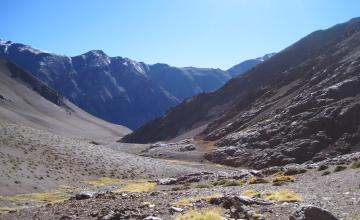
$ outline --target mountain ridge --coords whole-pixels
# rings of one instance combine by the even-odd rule
[[[119,56],[109,57],[103,50],[92,50],[79,55],[70,57],[46,52],[29,46],[9,41],[0,40],[0,56],[5,58],[15,63],[62,94],[71,101],[91,114],[110,122],[127,126],[131,128],[136,128],[148,121],[164,114],[169,108],[194,95],[215,90],[229,80],[232,76],[225,71],[219,69],[188,67],[179,68],[164,64],[158,64],[150,65]],[[247,65],[245,69],[253,67]]]

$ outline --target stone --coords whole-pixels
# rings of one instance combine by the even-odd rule
[[[170,209],[170,211],[175,212],[183,212],[184,210],[184,209],[177,207],[172,206]]]
[[[196,149],[194,145],[192,144],[186,144],[188,145],[184,145],[179,148],[179,151],[183,152],[188,151],[192,151]]]
[[[307,170],[303,168],[294,166],[295,167],[287,167],[284,172],[284,175],[294,175],[298,174],[305,173]]]
[[[163,220],[161,218],[152,216],[149,216],[143,219],[144,220]]]
[[[161,185],[169,185],[177,183],[178,180],[175,178],[164,178],[166,179],[161,179],[157,180],[158,184]]]
[[[289,217],[289,220],[340,220],[337,218],[328,211],[316,206],[310,205],[303,205],[298,209],[293,212]]]
[[[79,193],[74,195],[76,196],[72,197],[72,199],[77,200],[83,200],[91,198],[93,195],[93,193],[87,192],[83,192]]]

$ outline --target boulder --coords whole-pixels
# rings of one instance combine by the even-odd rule
[[[177,207],[172,206],[170,209],[171,212],[183,212],[184,210],[184,209]]]
[[[74,200],[83,200],[88,199],[92,197],[93,197],[94,193],[88,192],[83,192],[79,193],[75,194],[76,195],[71,198]]]
[[[190,151],[192,151],[196,149],[194,145],[192,144],[187,144],[182,146],[179,148],[180,153],[181,152]]]
[[[163,178],[165,179],[161,179],[157,180],[157,183],[160,185],[167,185],[176,184],[178,181],[178,179],[174,178]]]
[[[310,205],[306,205],[302,206],[293,212],[289,217],[289,220],[338,220],[338,218],[337,218],[328,211],[316,206]]]

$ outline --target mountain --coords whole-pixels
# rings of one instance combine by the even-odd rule
[[[45,84],[20,68],[4,59],[0,59],[0,121],[24,125],[43,130],[70,137],[99,138],[104,138],[122,136],[130,132],[131,130],[122,126],[109,123],[92,116],[80,109],[54,90],[50,88]]]
[[[192,98],[169,110],[167,114],[148,123],[123,138],[122,142],[135,142],[142,143],[169,140],[180,135],[191,137],[195,135],[197,138],[215,142],[217,148],[207,154],[206,158],[211,161],[236,166],[251,166],[257,168],[295,163],[302,163],[309,160],[321,160],[325,158],[360,150],[360,35],[360,18],[355,18],[345,23],[336,25],[328,29],[316,31],[310,34],[249,71],[231,80],[218,90],[207,94],[201,94]]]
[[[63,95],[76,105],[93,115],[113,123],[124,125],[131,128],[136,128],[148,121],[164,114],[169,108],[178,104],[182,101],[197,94],[212,91],[220,87],[230,79],[232,75],[225,71],[218,69],[188,67],[182,68],[173,67],[166,64],[149,65],[141,62],[137,62],[127,58],[117,57],[110,57],[100,50],[93,50],[78,56],[71,57],[45,52],[26,45],[0,40],[0,57],[4,57],[32,74]],[[253,67],[253,65],[242,66],[242,70]]]
[[[203,68],[188,67],[180,68],[170,66],[166,64],[155,64],[149,66],[149,70],[146,74],[154,83],[159,85],[171,94],[181,101],[185,99],[193,96],[200,93],[212,91],[218,88],[225,83],[231,78],[229,74],[225,71],[219,69]]]
[[[276,54],[277,53],[270,53],[255,59],[250,59],[242,62],[234,66],[227,70],[231,77],[235,77],[240,75],[244,73],[257,65],[261,63],[266,61]]]

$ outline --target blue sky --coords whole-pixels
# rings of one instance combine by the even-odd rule
[[[356,0],[31,0],[0,0],[0,39],[4,39],[32,45],[37,48],[56,53],[70,55],[77,55],[92,49],[101,49],[111,56],[122,56],[151,64],[159,62],[177,66],[219,67],[225,69],[243,60],[260,56],[267,53],[279,51],[304,36],[315,30],[327,28],[337,23],[345,22],[351,18],[360,16],[360,1]]]

